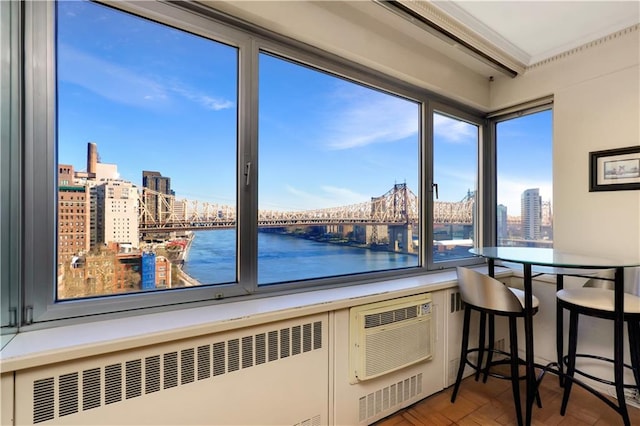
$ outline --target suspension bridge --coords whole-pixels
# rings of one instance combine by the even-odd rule
[[[258,210],[258,227],[278,227],[351,224],[356,225],[417,225],[419,220],[419,205],[418,198],[404,183],[395,185],[387,193],[378,197],[372,197],[370,201],[350,205],[328,208],[297,211],[265,210]],[[144,187],[140,198],[139,219],[139,229],[141,233],[233,228],[236,224],[237,215],[235,206],[183,199],[175,199],[175,196],[160,193]],[[473,214],[474,194],[469,192],[462,200],[457,202],[435,201],[433,205],[433,221],[437,224],[454,224],[469,225],[473,223]]]

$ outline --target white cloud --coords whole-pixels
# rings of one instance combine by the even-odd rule
[[[171,87],[171,90],[179,94],[187,99],[195,102],[208,109],[216,111],[231,108],[235,105],[232,101],[207,95],[195,89],[188,88],[181,84],[176,84]]]
[[[552,182],[526,181],[501,176],[498,181],[498,195],[497,203],[507,206],[507,214],[511,216],[516,216],[520,215],[521,207],[521,197],[523,192],[528,189],[539,188],[542,201],[552,201]]]
[[[286,205],[276,205],[264,206],[268,209],[271,208],[275,209],[297,211],[327,208],[344,206],[364,202],[369,200],[370,196],[360,194],[349,189],[325,185],[320,187],[319,191],[314,192],[302,190],[291,185],[285,185],[285,193],[293,197],[286,197],[287,201]],[[295,204],[292,204],[292,200],[295,200]]]
[[[439,114],[434,114],[434,133],[436,137],[440,137],[452,143],[476,142],[478,136],[477,131],[477,127],[471,124],[458,120],[453,119]]]
[[[138,75],[127,69],[97,57],[84,53],[64,44],[59,44],[58,76],[60,80],[76,84],[101,96],[112,101],[124,104],[138,106],[148,106],[153,100],[155,103],[167,101],[167,94],[164,88],[155,81]]]
[[[354,204],[367,201],[371,198],[369,196],[358,193],[346,188],[342,188],[331,186],[321,186],[321,188],[324,192],[339,204],[333,204],[330,206],[341,205],[345,205]]]
[[[418,133],[419,118],[418,113],[419,109],[415,103],[360,87],[346,89],[342,85],[339,92],[334,95],[339,104],[338,108],[331,112],[331,122],[327,125],[325,136],[327,146],[331,149],[339,150],[360,147],[375,143],[388,143],[400,140]]]
[[[63,81],[69,82],[80,86],[114,102],[141,107],[157,107],[170,102],[172,92],[207,109],[217,111],[234,107],[234,102],[226,99],[209,95],[189,87],[177,80],[167,85],[159,78],[152,78],[139,75],[129,69],[100,58],[75,49],[65,44],[59,44],[59,78]]]

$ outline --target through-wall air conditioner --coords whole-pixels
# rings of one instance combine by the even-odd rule
[[[354,384],[364,380],[372,379],[415,363],[432,358],[434,340],[431,297],[429,293],[354,307],[350,309],[350,383]]]

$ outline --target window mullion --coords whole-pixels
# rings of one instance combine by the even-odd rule
[[[257,156],[258,132],[258,57],[259,51],[254,39],[240,48],[238,86],[239,111],[238,124],[238,142],[239,146],[237,174],[238,178],[238,223],[237,227],[238,237],[238,269],[237,274],[241,287],[250,294],[257,290],[257,268],[258,196],[258,160]]]

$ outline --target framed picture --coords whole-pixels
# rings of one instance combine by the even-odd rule
[[[589,191],[635,190],[640,189],[640,146],[633,146],[622,148],[590,152],[590,178]]]

